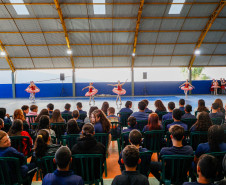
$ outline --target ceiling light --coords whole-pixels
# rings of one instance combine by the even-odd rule
[[[184,4],[185,2],[185,0],[173,0],[173,1],[168,14],[180,14],[182,9],[184,5],[183,2]],[[183,4],[174,4],[176,3],[181,3]]]
[[[1,56],[5,56],[6,54],[3,50],[1,53]]]
[[[72,50],[68,49],[67,52],[67,54],[71,55],[72,54]]]
[[[198,49],[196,50],[195,51],[195,55],[200,55],[200,53],[201,53],[199,49]]]
[[[24,4],[24,1],[22,0],[9,0],[11,4],[12,3],[19,3],[24,5],[11,5],[13,6],[15,10],[18,15],[29,15],[29,12],[27,8]]]
[[[105,5],[100,4],[102,5],[98,5],[94,4],[93,6],[94,12],[94,14],[106,14],[106,10],[104,9],[106,9]],[[93,3],[105,3],[105,0],[93,0]]]
[[[132,53],[132,55],[134,58],[136,54],[134,53]]]

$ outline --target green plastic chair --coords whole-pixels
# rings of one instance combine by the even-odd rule
[[[173,123],[175,121],[172,119],[168,119],[170,120],[165,120],[162,124],[165,131],[166,133],[168,131],[167,126],[169,124]]]
[[[99,185],[100,182],[101,184],[102,185],[103,185],[103,176],[102,178],[103,170],[102,168],[103,164],[103,155],[99,154],[77,154],[72,156],[72,169],[74,172],[76,174],[82,177],[84,181],[84,184],[92,184]]]
[[[162,116],[168,113],[169,112],[163,111],[159,112],[157,112],[158,116],[159,116],[159,120],[162,120]]]
[[[191,168],[192,163],[194,159],[194,156],[176,155],[163,155],[162,158],[162,169],[160,181],[160,185],[163,184],[169,185],[171,184],[180,185],[189,180],[188,179],[187,173]]]
[[[30,124],[31,126],[31,123],[34,123],[37,116],[38,115],[29,115],[25,117],[29,120],[28,121]]]
[[[56,141],[56,137],[55,136],[51,136],[51,140],[53,144],[54,144],[58,143]]]
[[[87,116],[87,114],[79,114],[79,119],[83,121],[84,123],[84,121]]]
[[[67,121],[73,118],[71,114],[61,114],[62,118],[67,122],[69,122]]]
[[[53,173],[57,168],[56,163],[55,165],[53,161],[54,157],[55,156],[46,156],[44,157],[40,158],[42,159],[38,159],[37,164],[38,164],[38,168],[41,169],[42,174],[40,175],[42,175],[41,178],[44,178],[46,174],[51,173]]]
[[[163,130],[154,130],[152,131],[147,131],[143,133],[144,139],[143,141],[144,147],[153,152],[155,152],[159,154],[159,153],[163,146],[164,142],[164,138],[165,134]]]
[[[32,179],[28,176],[24,177],[22,177],[20,165],[20,162],[18,158],[10,157],[0,157],[0,184],[3,185],[18,185],[26,183],[31,184]],[[14,168],[10,168],[10,166],[12,167]],[[36,170],[35,168],[34,170]]]
[[[29,137],[27,136],[10,136],[11,143],[11,147],[15,148],[15,149],[21,153],[23,153],[24,146],[23,142],[25,142],[27,146],[25,149],[25,150],[27,154],[26,156],[29,157],[33,154],[32,153],[31,147],[33,146],[30,146],[29,139]]]
[[[142,133],[142,131],[145,125],[146,126],[148,124],[148,120],[141,120],[137,121],[137,129],[141,131]]]
[[[215,118],[211,118],[213,125],[219,125],[223,124],[223,119],[221,117],[217,117]]]
[[[106,158],[108,157],[107,152],[108,154],[108,148],[109,134],[107,133],[95,133],[94,138],[95,136],[96,140],[104,145],[106,150]],[[107,164],[105,159],[104,165],[105,177],[107,177]]]
[[[197,119],[195,118],[185,118],[187,119],[183,119],[180,121],[186,124],[187,124],[188,128],[189,131],[191,127],[196,123]]]
[[[112,135],[111,139],[112,141],[116,141],[118,137],[119,138],[121,136],[119,136],[121,132],[121,126],[120,122],[111,122],[111,137]]]
[[[119,115],[122,128],[123,127],[127,127],[128,125],[128,119],[132,113],[124,112],[120,112],[116,114]]]
[[[124,132],[126,133],[121,133],[120,138],[117,139],[118,148],[119,156],[121,152],[125,147],[125,146],[130,145],[129,140],[129,133],[131,132]]]
[[[197,148],[200,143],[204,143],[208,141],[208,137],[207,136],[208,132],[204,131],[197,131],[193,132],[190,132],[190,145],[193,149],[195,152]]]
[[[71,150],[74,145],[77,144],[77,140],[80,136],[80,134],[71,134],[69,135],[62,135],[61,137],[62,145],[66,146],[67,145],[70,149]]]
[[[59,143],[61,138],[61,135],[64,135],[66,128],[66,124],[63,122],[59,123],[52,123],[50,124],[52,129],[54,130],[56,135],[57,141],[57,143]]]

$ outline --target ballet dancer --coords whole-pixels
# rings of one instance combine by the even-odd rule
[[[29,86],[24,90],[29,93],[30,93],[30,95],[29,99],[33,102],[35,102],[35,93],[41,92],[40,91],[40,89],[35,85],[33,81],[31,81]]]
[[[214,95],[218,95],[217,90],[218,92],[218,88],[221,88],[218,83],[217,80],[215,80],[212,87],[214,88]]]
[[[186,82],[179,86],[179,87],[182,91],[183,89],[186,97],[187,97],[187,95],[188,91],[194,89],[194,85],[193,87],[188,81],[188,80],[187,78]]]
[[[89,83],[89,86],[83,88],[82,91],[87,88],[89,88],[89,90],[85,95],[85,96],[89,96],[90,98],[89,105],[91,105],[91,98],[93,101],[95,105],[94,96],[98,91],[95,87],[94,89],[93,83]]]

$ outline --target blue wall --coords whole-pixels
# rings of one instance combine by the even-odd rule
[[[183,91],[178,87],[184,82],[178,81],[169,81],[167,82],[135,82],[135,95],[168,95],[183,94]],[[40,92],[36,94],[36,97],[58,97],[62,96],[64,97],[68,97],[72,96],[72,83],[64,83],[63,86],[64,90],[61,96],[62,84],[60,83],[51,83],[41,84],[35,84],[40,88]],[[194,94],[210,94],[210,89],[211,83],[210,79],[205,81],[192,81],[194,87],[196,88],[191,92]],[[98,90],[98,94],[106,94],[115,95],[112,91],[113,87],[106,85],[110,83],[104,82],[98,82],[93,84]],[[0,84],[0,98],[12,98],[12,88],[11,84]],[[24,90],[28,87],[28,84],[16,84],[16,98],[22,98],[29,97],[29,93]],[[83,90],[81,89],[89,85],[89,83],[76,83],[76,96],[84,96],[88,89]],[[123,87],[127,92],[126,95],[129,96],[131,95],[131,83],[127,82]]]

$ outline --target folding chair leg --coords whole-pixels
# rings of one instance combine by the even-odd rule
[[[104,168],[105,171],[105,177],[107,177],[107,164],[105,159],[104,166],[105,170]]]

